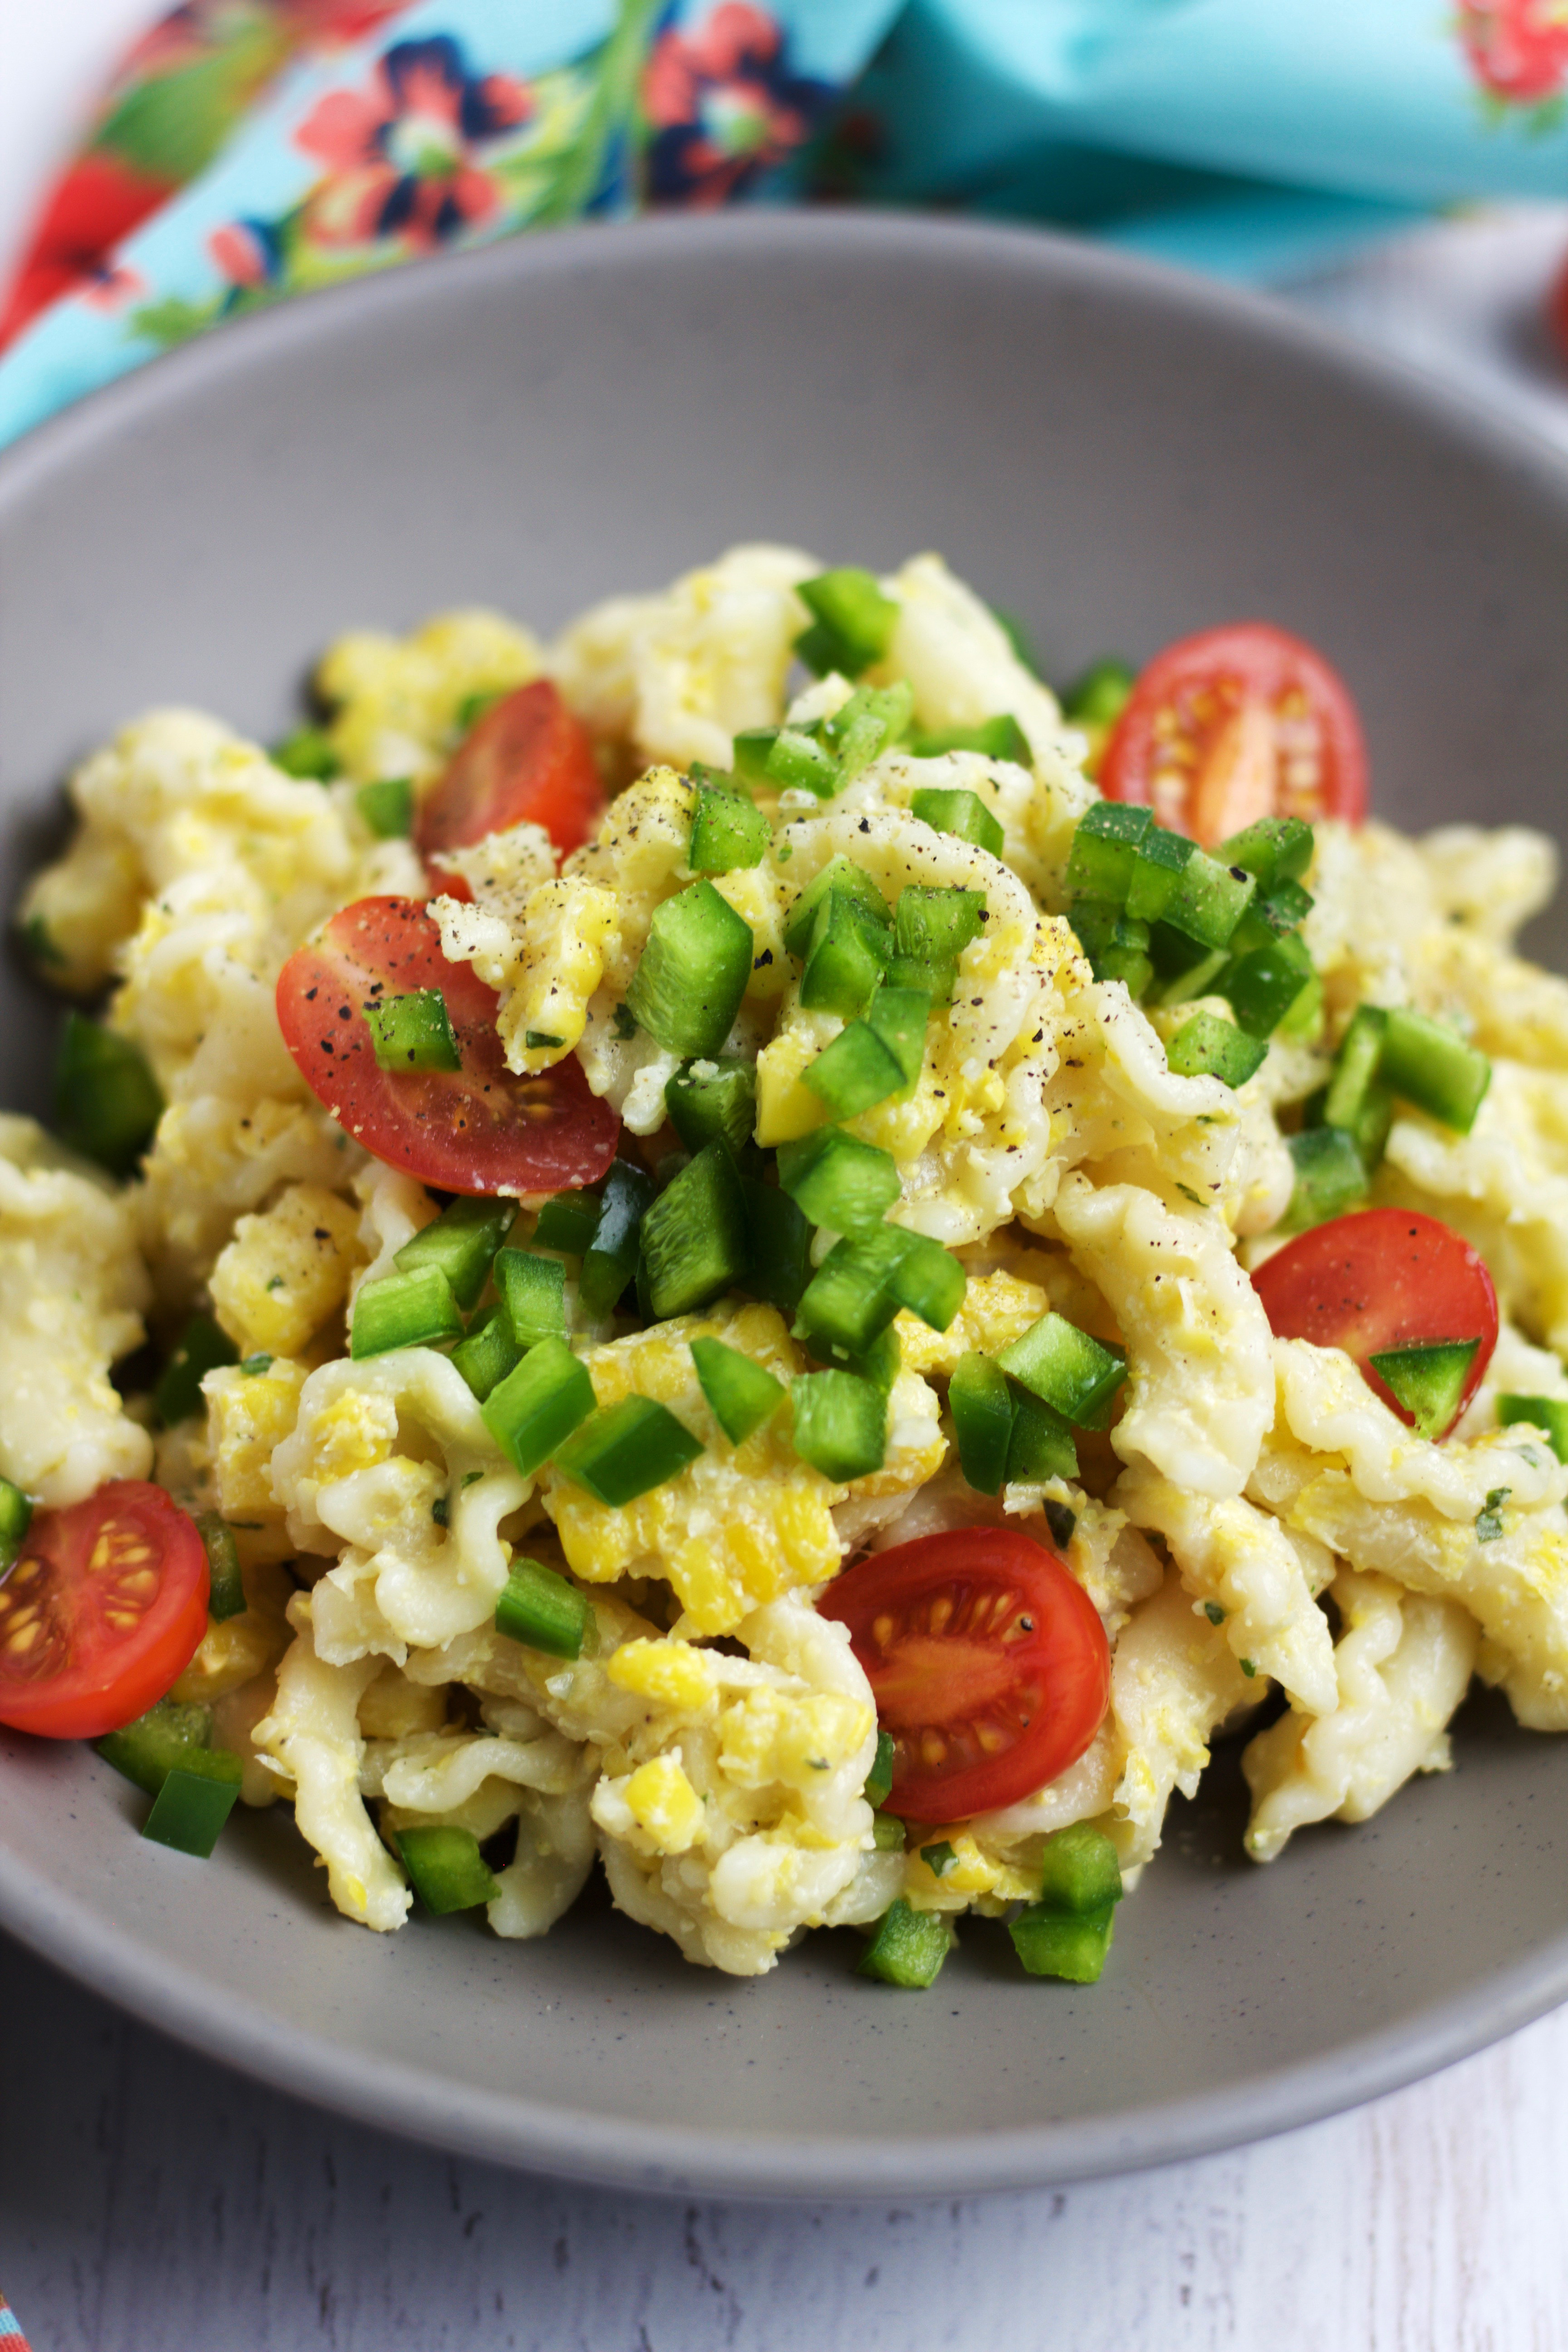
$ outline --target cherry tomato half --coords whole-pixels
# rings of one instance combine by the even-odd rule
[[[881,1726],[896,1742],[890,1811],[922,1822],[952,1822],[1015,1802],[1057,1778],[1089,1748],[1110,1704],[1110,1653],[1100,1621],[1086,1594],[1054,1553],[1016,1530],[977,1527],[931,1536],[866,1557],[838,1578],[817,1603],[821,1612],[847,1624],[855,1654],[870,1680]]]
[[[374,1156],[445,1191],[474,1194],[578,1189],[602,1177],[614,1157],[620,1121],[612,1105],[594,1097],[574,1055],[540,1076],[521,1076],[508,1071],[495,1024],[499,997],[468,966],[445,959],[437,924],[419,901],[389,896],[359,900],[332,917],[320,935],[290,957],[279,979],[276,1005],[284,1040],[313,1093]],[[458,1071],[388,1071],[378,1065],[363,1012],[367,1006],[424,990],[438,990],[444,998],[462,1063]]]
[[[1210,847],[1266,815],[1362,820],[1367,806],[1367,759],[1355,707],[1341,678],[1310,646],[1266,623],[1243,623],[1201,632],[1166,648],[1142,672],[1109,740],[1100,765],[1100,789],[1110,800],[1152,806],[1158,822]]]
[[[1478,1252],[1455,1231],[1420,1212],[1380,1208],[1358,1212],[1311,1228],[1288,1243],[1254,1274],[1253,1281],[1275,1335],[1342,1349],[1356,1361],[1372,1389],[1407,1425],[1414,1420],[1367,1361],[1372,1355],[1395,1348],[1480,1339],[1450,1430],[1467,1409],[1486,1371],[1498,1339],[1499,1313],[1492,1278]]]
[[[190,1662],[205,1632],[210,1578],[206,1555],[197,1528],[158,1486],[128,1479],[108,1484],[80,1504],[36,1515],[21,1552],[0,1583],[0,1723],[46,1738],[95,1738],[132,1722],[163,1696]]]
[[[595,832],[605,802],[589,736],[550,680],[541,678],[508,695],[485,714],[457,750],[441,778],[419,807],[415,826],[415,845],[426,861],[526,820],[542,825],[563,855],[578,846]],[[436,876],[435,887],[447,888],[447,877]]]

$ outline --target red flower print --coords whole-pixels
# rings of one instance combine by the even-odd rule
[[[211,233],[207,246],[212,257],[235,288],[257,291],[281,278],[283,258],[282,240],[277,225],[261,220],[241,219],[226,224]]]
[[[533,104],[526,86],[506,75],[477,77],[466,73],[462,49],[449,36],[396,43],[382,58],[367,92],[331,91],[319,102],[296,133],[296,144],[327,167],[326,177],[308,200],[306,232],[322,246],[348,246],[395,235],[415,251],[424,251],[490,216],[500,203],[499,191],[475,156],[478,149],[528,120]]]
[[[745,0],[721,0],[700,25],[687,32],[669,26],[658,37],[645,73],[642,101],[655,132],[648,150],[648,192],[652,201],[716,208],[769,168],[782,162],[810,135],[834,94],[828,86],[789,71],[784,34],[772,15]]]
[[[114,155],[100,151],[83,153],[55,184],[35,226],[32,242],[10,289],[0,322],[0,350],[53,301],[75,290],[104,266],[114,247],[163,203],[172,184],[141,173]]]
[[[1568,0],[1459,0],[1461,40],[1472,69],[1486,89],[1501,101],[1523,105],[1540,105],[1558,96],[1568,79]]]
[[[114,79],[120,89],[209,61],[216,55],[248,48],[264,54],[275,50],[279,61],[299,49],[344,47],[366,36],[410,4],[409,0],[184,0],[140,37],[121,58]]]
[[[128,302],[147,293],[147,284],[142,274],[124,264],[109,263],[92,271],[75,289],[82,300],[94,309],[113,312]]]
[[[344,47],[352,45],[402,11],[409,0],[284,0],[282,13],[294,29],[296,39],[314,45]]]
[[[87,142],[51,188],[34,224],[31,237],[9,289],[0,299],[0,349],[54,300],[77,291],[97,305],[125,299],[130,278],[111,261],[114,248],[210,161],[258,97],[292,57],[355,41],[403,9],[408,0],[181,0],[142,34],[120,59],[110,79]]]

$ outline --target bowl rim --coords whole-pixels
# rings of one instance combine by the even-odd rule
[[[1063,2184],[1174,2163],[1307,2125],[1455,2063],[1568,1999],[1568,1932],[1474,1989],[1310,2059],[1208,2092],[1092,2118],[912,2139],[741,2131],[644,2124],[462,2083],[414,2064],[368,2062],[191,1970],[173,1969],[24,1863],[0,1849],[0,1927],[89,1989],[188,2046],[266,2084],[377,2127],[520,2168],[649,2192],[853,2200],[898,2194],[924,2198]],[[1568,462],[1543,438],[1499,416],[1479,399],[1259,294],[1042,229],[890,212],[763,210],[579,225],[381,272],[258,310],[84,395],[0,452],[0,537],[9,510],[107,438],[124,436],[169,399],[242,377],[258,348],[281,352],[466,282],[509,292],[531,281],[621,269],[630,250],[643,270],[744,244],[757,261],[807,256],[826,268],[852,255],[861,261],[956,257],[1012,268],[1058,293],[1110,287],[1132,300],[1265,343],[1408,414],[1568,513]]]
[[[353,319],[369,319],[463,277],[499,283],[616,269],[618,253],[634,245],[655,268],[663,257],[721,252],[743,240],[757,251],[759,268],[771,257],[817,248],[826,267],[851,251],[873,259],[945,253],[1004,262],[1066,289],[1118,287],[1146,303],[1234,328],[1425,415],[1472,450],[1479,444],[1504,469],[1536,475],[1546,493],[1568,503],[1568,457],[1528,421],[1500,415],[1479,393],[1430,373],[1414,360],[1366,343],[1266,290],[1205,276],[1082,236],[1013,223],[943,217],[895,208],[866,210],[780,206],[569,224],[543,233],[519,233],[458,252],[420,257],[396,267],[294,294],[222,323],[82,393],[0,449],[0,511],[84,446],[133,427],[142,414],[184,389],[244,373],[257,341],[282,351]]]
[[[1218,2089],[1116,2113],[992,2132],[931,2133],[919,2138],[752,2131],[651,2124],[492,2090],[383,2056],[374,2063],[195,1971],[145,1953],[130,1937],[105,1936],[101,1915],[0,1854],[0,1928],[94,1993],[188,2047],[272,2089],[415,2141],[523,2170],[654,2195],[721,2194],[732,2199],[857,2202],[899,2196],[931,2199],[1069,2185],[1185,2162],[1306,2126],[1455,2064],[1568,2000],[1568,1937],[1494,1976],[1480,1991],[1458,1995],[1333,2050]]]

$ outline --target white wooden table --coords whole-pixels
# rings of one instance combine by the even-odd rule
[[[1568,2252],[1560,2185],[1568,2176],[1568,2009],[1439,2078],[1310,2130],[1182,2168],[1063,2192],[923,2207],[802,2208],[668,2202],[562,2186],[428,2153],[264,2092],[128,2021],[0,1938],[0,2280],[39,2352],[921,2352],[1003,2345],[1033,2352],[1562,2352],[1568,2344]],[[1567,208],[1428,232],[1296,291],[1306,305],[1499,403],[1568,451],[1568,388],[1533,320],[1547,259],[1568,244]],[[0,262],[75,100],[115,38],[145,21],[149,0],[0,1],[8,51],[0,86]]]
[[[1059,2192],[914,2207],[793,2207],[666,2201],[559,2185],[428,2152],[326,2116],[189,2056],[0,1943],[0,2277],[39,2352],[1535,2352],[1568,2346],[1568,2270],[1560,2209],[1568,2153],[1568,2010],[1436,2079],[1308,2131],[1177,2168]]]

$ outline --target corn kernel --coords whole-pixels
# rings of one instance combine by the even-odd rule
[[[269,1473],[273,1449],[293,1432],[298,1413],[300,1393],[306,1375],[303,1366],[279,1359],[263,1373],[251,1375],[237,1368],[226,1368],[208,1374],[203,1387],[207,1403],[218,1508],[227,1517],[244,1519],[279,1512]]]
[[[300,1354],[317,1331],[345,1299],[352,1274],[363,1260],[357,1210],[321,1186],[296,1183],[289,1186],[270,1211],[239,1218],[233,1238],[216,1261],[210,1285],[216,1318],[243,1356],[259,1352],[293,1356]]]
[[[546,1472],[542,1493],[572,1570],[588,1582],[611,1581],[627,1573],[657,1572],[670,1580],[686,1613],[680,1631],[711,1634],[731,1632],[752,1608],[799,1586],[821,1582],[837,1568],[841,1549],[830,1511],[844,1492],[795,1457],[784,1430],[760,1430],[736,1453],[710,1449],[678,1478],[616,1511],[596,1503],[581,1489]],[[601,1406],[636,1392],[665,1403],[696,1430],[710,1433],[717,1427],[697,1381],[689,1342],[696,1333],[713,1333],[789,1379],[802,1361],[776,1309],[752,1306],[706,1316],[686,1318],[589,1351],[586,1361]]]
[[[499,1025],[510,1067],[521,1072],[541,1073],[578,1045],[584,1027],[587,1005],[620,947],[619,908],[616,892],[576,877],[561,877],[537,886],[529,897],[524,911],[522,934],[525,944]],[[555,1045],[531,1047],[524,1042],[529,1032],[553,1036]]]
[[[686,1852],[700,1839],[704,1822],[704,1806],[685,1772],[678,1750],[654,1758],[633,1773],[624,1788],[625,1800],[636,1823],[662,1853],[676,1853]]]
[[[715,1686],[710,1659],[683,1642],[638,1639],[620,1646],[607,1662],[605,1670],[610,1681],[624,1690],[653,1699],[662,1705],[695,1711],[703,1706]]]
[[[907,1371],[952,1375],[960,1356],[973,1349],[994,1355],[1027,1330],[1049,1308],[1050,1301],[1043,1287],[1005,1270],[971,1276],[962,1306],[945,1332],[936,1332],[905,1309],[896,1318],[902,1366]]]
[[[826,1122],[826,1106],[801,1081],[801,1072],[821,1048],[816,1035],[788,1029],[761,1052],[756,1066],[757,1090],[755,1137],[764,1149],[805,1135]]]
[[[397,1401],[390,1394],[347,1389],[315,1417],[311,1432],[314,1444],[312,1472],[321,1484],[329,1485],[390,1459],[397,1433]]]
[[[816,1776],[837,1769],[867,1740],[873,1727],[872,1711],[864,1702],[828,1693],[799,1697],[768,1688],[752,1689],[724,1709],[720,1720],[720,1765],[726,1777],[740,1787],[757,1789],[779,1782],[810,1789]]]
[[[681,1548],[676,1588],[683,1606],[683,1624],[699,1634],[719,1634],[737,1625],[755,1604],[746,1582],[709,1545],[694,1541]]]

